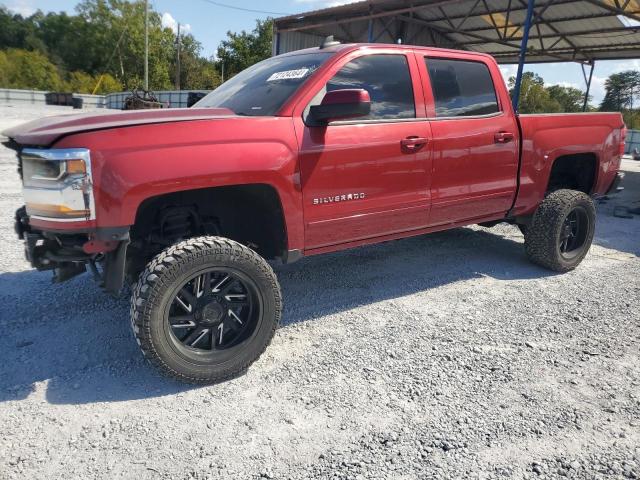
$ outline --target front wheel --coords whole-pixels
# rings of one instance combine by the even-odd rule
[[[271,341],[280,319],[282,307],[280,288],[274,272],[265,260],[249,248],[229,239],[208,236],[186,240],[169,247],[154,258],[142,273],[134,289],[131,300],[131,318],[134,335],[147,359],[167,375],[192,383],[214,383],[234,377],[246,370],[263,352]]]
[[[525,231],[525,250],[530,260],[537,264],[554,271],[564,272],[574,269],[583,259],[587,253],[593,240],[595,225],[595,207],[589,196],[579,191],[564,189],[559,189],[548,195],[539,206],[534,215],[532,221]]]

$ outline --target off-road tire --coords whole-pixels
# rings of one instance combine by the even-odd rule
[[[551,270],[558,272],[566,272],[572,270],[583,260],[591,245],[593,238],[595,226],[595,208],[593,202],[589,196],[582,192],[568,189],[559,189],[549,194],[538,207],[530,223],[525,230],[524,234],[526,254],[532,262]],[[562,254],[559,245],[560,236],[564,227],[564,223],[570,213],[577,209],[585,213],[588,220],[588,224],[584,240],[580,248],[575,250],[572,256],[568,258]]]
[[[131,298],[131,323],[134,336],[144,355],[151,363],[166,375],[188,383],[216,383],[239,376],[262,354],[271,341],[281,318],[282,304],[280,287],[274,272],[268,263],[253,250],[237,242],[225,238],[213,236],[203,236],[180,242],[166,249],[152,259],[141,274],[133,290]],[[261,308],[258,314],[259,320],[255,333],[235,356],[219,364],[195,363],[186,359],[173,346],[165,325],[166,319],[163,312],[171,298],[171,290],[190,273],[209,266],[232,268],[251,278],[261,299]]]

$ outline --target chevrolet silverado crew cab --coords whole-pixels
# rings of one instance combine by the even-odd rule
[[[6,131],[6,144],[18,152],[25,205],[16,212],[16,232],[25,241],[27,258],[37,270],[52,270],[54,282],[61,282],[89,269],[108,292],[120,292],[124,284],[131,284],[131,321],[134,335],[145,356],[165,373],[188,382],[215,382],[237,375],[257,359],[270,342],[281,317],[282,301],[279,284],[268,260],[290,262],[308,256],[473,224],[515,223],[522,229],[526,254],[537,265],[563,273],[576,267],[588,252],[594,233],[595,214],[593,198],[618,189],[625,131],[620,113],[516,115],[495,59],[485,54],[399,45],[363,44],[342,45],[326,42],[323,46],[276,56],[259,63],[236,75],[189,109],[94,113],[44,118]]]

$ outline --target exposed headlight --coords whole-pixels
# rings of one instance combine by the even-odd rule
[[[95,212],[93,197],[90,154],[89,149],[51,149],[47,150],[33,149],[23,149],[20,155],[22,168],[23,186],[23,192],[27,212],[29,216],[46,220],[63,221],[93,220]]]

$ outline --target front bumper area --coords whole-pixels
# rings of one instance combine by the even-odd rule
[[[123,287],[126,253],[129,242],[129,227],[104,229],[94,229],[90,231],[45,231],[32,228],[25,207],[21,207],[15,214],[15,230],[18,236],[25,244],[25,257],[36,270],[53,270],[53,283],[60,283],[87,271],[87,266],[104,289],[113,294],[117,294]],[[101,265],[101,270],[96,266]]]

